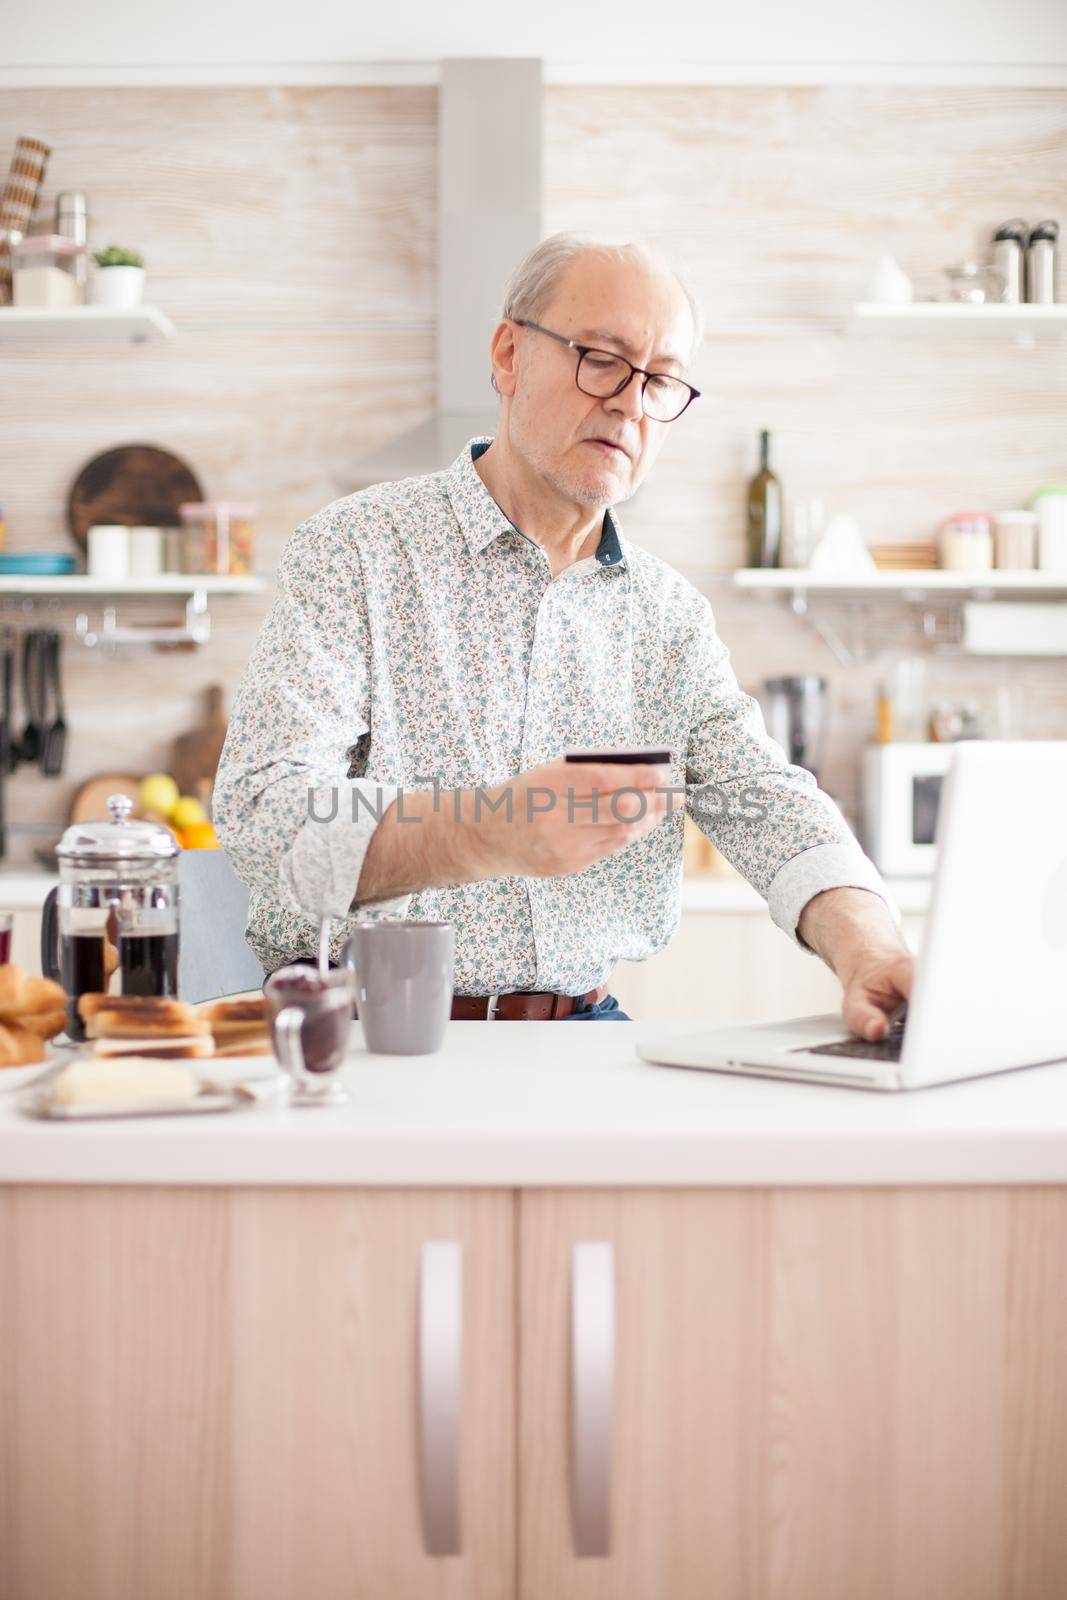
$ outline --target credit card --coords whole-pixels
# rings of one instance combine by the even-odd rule
[[[578,763],[585,762],[620,764],[670,764],[670,752],[662,749],[647,749],[635,751],[569,752],[564,757],[565,761]]]

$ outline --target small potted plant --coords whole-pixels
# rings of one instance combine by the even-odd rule
[[[112,245],[106,249],[94,252],[93,258],[96,265],[92,289],[92,303],[119,309],[125,309],[141,304],[145,275],[142,257],[133,251]]]

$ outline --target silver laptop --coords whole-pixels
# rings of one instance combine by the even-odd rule
[[[959,742],[943,784],[936,829],[937,854],[931,901],[909,1004],[884,1041],[868,1042],[850,1034],[839,1012],[775,1024],[746,1025],[639,1043],[636,1054],[654,1063],[883,1090],[906,1090],[1067,1059],[1067,741],[967,741]]]

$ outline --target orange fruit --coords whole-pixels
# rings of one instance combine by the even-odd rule
[[[190,825],[183,830],[181,836],[181,842],[184,848],[191,849],[219,849],[220,845],[213,826],[210,822],[197,822]]]

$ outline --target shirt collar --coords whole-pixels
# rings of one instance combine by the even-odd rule
[[[446,490],[471,552],[476,555],[494,538],[515,526],[496,503],[474,466],[474,462],[493,441],[493,436],[479,436],[470,440],[444,474]],[[595,554],[598,564],[609,569],[627,566],[626,550],[613,509],[609,507],[605,512],[602,535]]]

